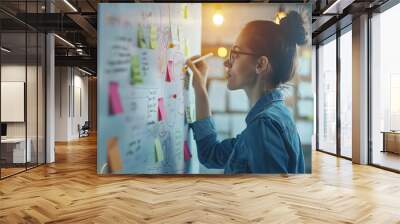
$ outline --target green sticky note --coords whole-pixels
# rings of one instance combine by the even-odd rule
[[[143,80],[141,75],[140,64],[140,59],[138,55],[134,55],[131,59],[131,83],[132,85],[137,84],[143,83]]]
[[[164,157],[161,145],[160,139],[158,138],[156,138],[155,141],[155,160],[156,162],[160,162],[160,161],[164,160]]]
[[[189,46],[187,45],[189,45],[187,40],[185,40],[184,43],[184,53],[185,57],[189,57],[190,53]]]
[[[150,48],[153,49],[157,48],[158,44],[157,33],[157,27],[153,25],[150,28]]]
[[[139,48],[146,48],[147,46],[145,38],[144,31],[142,26],[139,26],[137,32],[137,44]]]

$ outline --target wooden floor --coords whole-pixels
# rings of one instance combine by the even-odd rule
[[[400,223],[400,175],[369,166],[352,165],[350,161],[336,158],[319,152],[313,153],[313,175],[284,176],[156,176],[113,176],[101,177],[96,174],[96,138],[90,137],[67,144],[58,144],[56,148],[56,163],[39,167],[21,174],[0,181],[0,223],[185,223],[394,223]]]
[[[1,168],[1,176],[2,178],[5,177],[21,172],[26,170],[24,166],[23,168]]]
[[[373,155],[373,160],[374,164],[380,165],[386,167],[397,170],[400,170],[400,154],[397,154],[389,152],[383,152],[376,150]]]

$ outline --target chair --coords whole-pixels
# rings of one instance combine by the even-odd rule
[[[81,127],[78,123],[78,128],[79,138],[83,137],[87,137],[89,135],[89,131],[90,127],[89,121],[85,121],[84,125],[82,126]]]

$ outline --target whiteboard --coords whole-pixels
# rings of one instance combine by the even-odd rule
[[[197,173],[199,165],[197,153],[191,132],[188,125],[194,116],[194,103],[193,90],[190,83],[190,76],[181,71],[187,58],[192,55],[200,54],[201,44],[201,5],[184,3],[159,3],[155,4],[143,3],[100,3],[98,21],[98,44],[99,48],[98,61],[98,139],[97,170],[99,174],[115,173],[122,174],[162,174]]]
[[[24,82],[1,82],[1,122],[24,122],[24,97],[25,93],[24,88]]]

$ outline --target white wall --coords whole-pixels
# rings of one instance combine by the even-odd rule
[[[55,141],[67,141],[79,138],[78,131],[78,124],[83,125],[88,119],[88,78],[81,72],[75,68],[67,67],[56,67],[55,100]],[[81,106],[81,114],[79,110],[79,105]]]
[[[26,85],[26,104],[22,108],[22,113],[26,113],[26,120],[22,122],[7,122],[7,137],[12,138],[24,138],[25,134],[29,140],[32,153],[32,161],[36,163],[36,157],[39,158],[39,164],[44,162],[45,139],[44,138],[45,132],[44,128],[45,124],[44,109],[44,96],[45,90],[43,89],[44,85],[44,74],[41,66],[36,67],[31,65],[25,66],[25,64],[5,64],[1,66],[1,82],[24,82]],[[13,112],[8,110],[12,110],[12,108],[2,106],[1,111]],[[2,95],[2,98],[7,96]]]
[[[78,124],[83,125],[85,121],[88,121],[88,77],[86,76],[84,77],[80,75],[83,73],[79,73],[79,75],[75,75],[77,70],[75,70],[74,81],[74,93],[75,95],[73,97],[75,105],[72,109],[72,125],[71,134],[73,138],[78,138],[79,133],[77,128]],[[81,112],[79,111],[79,107],[80,105],[81,107]],[[80,95],[80,99],[78,98],[79,94]],[[79,101],[80,100],[81,101],[79,106]],[[74,112],[73,110],[75,110],[75,114]],[[79,92],[80,89],[80,93]]]
[[[13,81],[21,82],[26,82],[25,78],[27,70],[29,76],[31,74],[36,74],[36,67],[32,66],[28,66],[15,64],[11,64],[7,65],[1,65],[1,82],[15,82]],[[25,130],[26,122],[7,122],[7,137],[25,137]],[[36,107],[36,100],[34,105],[28,105],[36,99],[36,89],[27,88],[28,92],[27,93],[27,106]],[[27,116],[29,122],[35,121],[36,125],[36,114],[28,113]],[[29,80],[30,84],[36,85],[36,81],[33,82],[32,80]],[[27,128],[33,127],[34,124],[29,123]],[[1,108],[1,110],[7,110],[7,108]],[[28,130],[28,138],[30,132]],[[33,128],[36,129],[36,126]]]

